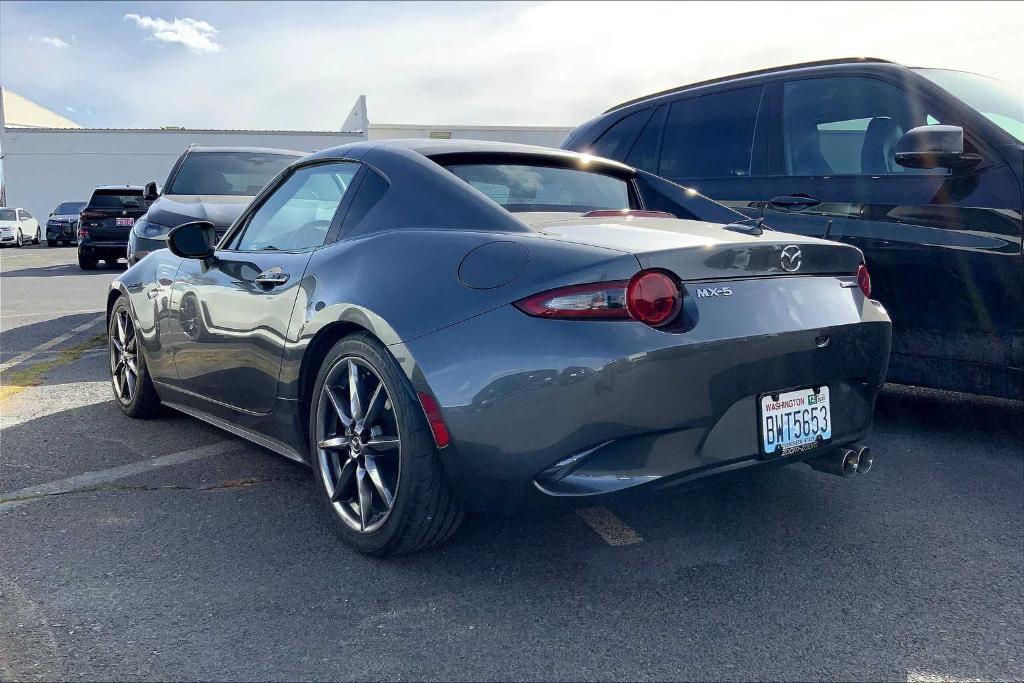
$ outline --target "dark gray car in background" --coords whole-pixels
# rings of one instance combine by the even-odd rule
[[[152,414],[161,402],[314,467],[318,491],[345,541],[365,553],[382,554],[414,551],[442,541],[457,528],[464,506],[507,510],[537,497],[586,499],[621,492],[671,488],[738,470],[801,461],[842,476],[869,470],[872,455],[858,443],[866,436],[888,360],[891,324],[883,307],[870,298],[870,280],[860,251],[852,246],[769,231],[693,191],[619,163],[570,152],[509,144],[425,140],[357,143],[319,152],[292,164],[258,195],[221,239],[208,221],[184,224],[169,233],[168,249],[155,252],[113,281],[107,301],[112,386],[120,408],[133,418]]]
[[[46,223],[45,238],[48,246],[52,247],[76,243],[78,238],[77,232],[81,212],[88,203],[83,201],[79,202],[72,201],[59,204],[49,216]]]
[[[172,228],[189,221],[202,220],[211,222],[219,235],[223,234],[258,192],[281,170],[305,153],[285,150],[242,147],[207,147],[189,146],[174,164],[160,194],[154,181],[146,185],[146,199],[152,203],[147,213],[136,222],[129,237],[127,255],[129,264],[133,264],[154,250],[165,248],[167,234]]]

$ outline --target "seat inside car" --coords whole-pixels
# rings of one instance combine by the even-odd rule
[[[822,153],[820,145],[817,123],[809,117],[792,118],[785,121],[787,143],[786,148],[786,158],[787,170],[790,175],[803,176],[832,175],[833,170]]]
[[[871,119],[865,131],[861,153],[861,172],[865,174],[884,174],[901,172],[903,168],[895,164],[894,149],[904,132],[898,123],[890,117],[880,116]]]

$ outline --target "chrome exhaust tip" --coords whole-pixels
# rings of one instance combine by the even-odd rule
[[[840,448],[822,457],[807,462],[815,470],[843,477],[850,477],[858,472],[858,451],[846,448]]]
[[[866,446],[861,446],[857,452],[857,465],[856,470],[858,474],[867,474],[872,469],[873,463],[873,455],[871,449]]]

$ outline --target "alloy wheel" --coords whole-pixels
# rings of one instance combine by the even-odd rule
[[[22,233],[20,229],[19,229],[17,233],[16,240],[16,246],[18,247],[22,247],[24,242],[23,234]]]
[[[114,393],[120,402],[126,405],[130,404],[137,394],[139,382],[137,334],[127,309],[120,308],[115,311],[114,325],[109,336],[110,360],[111,374]]]
[[[335,511],[348,526],[357,532],[370,533],[380,528],[390,515],[395,503],[400,474],[401,437],[393,402],[381,377],[370,365],[360,358],[350,356],[339,359],[328,372],[319,399],[315,434],[318,464],[326,492]]]

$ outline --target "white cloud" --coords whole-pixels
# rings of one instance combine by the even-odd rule
[[[73,107],[69,106],[67,106],[65,107],[66,111],[73,113],[77,113],[79,111]]]
[[[216,41],[218,30],[206,21],[190,18],[176,18],[169,20],[157,17],[141,16],[134,13],[124,15],[124,21],[132,21],[140,28],[150,32],[152,39],[162,42],[181,44],[196,53],[209,53],[220,52],[224,50],[224,46]]]
[[[59,49],[63,49],[69,47],[69,44],[60,38],[52,36],[43,36],[40,40],[41,42],[52,46]]]

